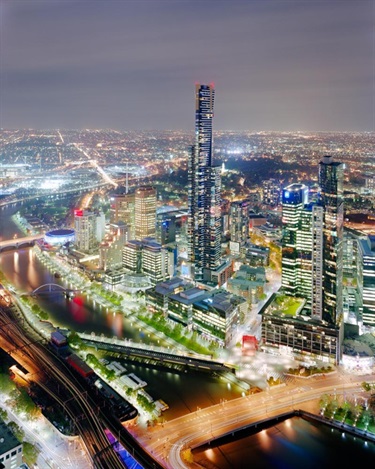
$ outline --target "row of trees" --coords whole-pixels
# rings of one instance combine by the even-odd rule
[[[369,405],[369,400],[361,399],[361,402],[355,397],[350,398],[338,395],[335,393],[334,395],[330,394],[325,394],[321,396],[320,403],[321,414],[328,418],[332,418],[336,420],[372,433],[375,433],[375,408]]]
[[[28,394],[26,388],[22,387],[17,387],[7,371],[6,373],[2,367],[0,374],[0,392],[5,398],[4,404],[11,408],[12,412],[16,413],[20,415],[25,414],[27,415],[27,420],[35,420],[40,417],[40,409],[37,407]],[[8,428],[23,445],[23,458],[29,467],[33,467],[36,463],[38,457],[39,451],[34,445],[27,441],[25,441],[25,432],[18,424],[10,419],[8,413],[4,408],[0,408],[0,418],[6,423]]]

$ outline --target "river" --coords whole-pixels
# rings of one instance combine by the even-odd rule
[[[323,469],[332,467],[339,453],[347,463],[354,454],[353,462],[373,462],[375,453],[375,444],[348,435],[344,436],[339,432],[322,425],[316,425],[299,418],[292,418],[267,430],[217,448],[209,449],[196,455],[206,466],[218,469],[240,469],[249,466],[259,469],[265,468],[306,469],[319,467]],[[179,373],[170,370],[162,371],[143,365],[136,365],[122,361],[128,372],[132,372],[148,383],[146,390],[154,399],[162,399],[169,405],[169,409],[163,412],[163,418],[169,420],[201,408],[220,403],[223,398],[229,400],[240,396],[243,390],[231,386],[221,380],[214,379],[205,374]],[[40,299],[40,306],[49,313],[51,321],[54,325],[80,332],[89,332],[102,333],[109,337],[129,338],[146,343],[156,343],[157,338],[150,336],[131,321],[120,314],[108,313],[107,309],[99,306],[84,295],[79,295],[71,301],[60,295]],[[57,279],[39,260],[31,247],[15,251],[8,251],[0,253],[0,269],[9,281],[21,292],[27,293],[41,285],[51,283],[63,283],[63,279]],[[21,232],[11,219],[11,215],[16,211],[15,207],[0,210],[0,240],[10,238],[16,233],[21,236]]]
[[[168,404],[169,409],[163,412],[163,418],[168,420],[195,410],[219,403],[224,399],[229,400],[241,396],[243,389],[211,377],[204,373],[189,373],[183,374],[170,370],[164,371],[145,366],[123,362],[129,373],[133,372],[148,384],[145,390],[155,399],[161,399]],[[107,337],[127,338],[133,341],[148,344],[163,345],[160,337],[150,334],[143,328],[121,314],[114,313],[94,302],[91,298],[81,294],[75,296],[72,301],[59,294],[39,298],[38,302],[41,308],[49,314],[50,320],[55,326],[81,332],[103,334]],[[48,270],[40,261],[32,248],[24,248],[17,251],[11,250],[0,253],[0,269],[4,274],[9,282],[21,293],[29,293],[39,286],[50,283],[57,283],[64,284],[64,280],[54,278],[54,272]],[[11,220],[11,215],[15,212],[15,208],[0,211],[0,239],[7,239],[15,233],[22,234],[18,228]]]

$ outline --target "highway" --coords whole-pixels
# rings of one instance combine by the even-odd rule
[[[180,469],[195,468],[194,464],[184,461],[182,455],[185,450],[192,449],[212,441],[218,437],[255,422],[293,410],[301,409],[317,414],[319,413],[319,400],[323,394],[342,394],[347,393],[352,394],[363,392],[361,383],[365,381],[375,383],[375,374],[363,376],[344,376],[339,373],[335,373],[330,376],[313,378],[308,380],[296,379],[294,383],[236,399],[198,410],[182,417],[166,422],[161,425],[145,429],[134,427],[129,427],[141,444],[167,469]]]

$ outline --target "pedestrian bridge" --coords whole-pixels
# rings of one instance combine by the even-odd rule
[[[44,295],[43,296],[52,294],[61,293],[70,298],[75,296],[75,294],[80,293],[80,290],[74,289],[68,289],[58,284],[52,283],[48,283],[40,286],[35,289],[28,294],[33,297]]]

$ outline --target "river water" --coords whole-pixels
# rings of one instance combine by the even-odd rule
[[[203,451],[194,451],[195,461],[200,462],[203,467],[215,469],[241,469],[245,468],[264,469],[331,469],[338,466],[340,461],[345,461],[344,467],[355,467],[359,464],[363,467],[373,467],[375,459],[375,444],[323,424],[308,421],[300,417],[292,417],[260,432],[214,448],[209,448]]]
[[[241,396],[242,389],[202,373],[189,373],[183,374],[176,372],[159,370],[143,365],[137,365],[123,362],[128,372],[132,372],[148,383],[145,390],[155,399],[161,399],[168,404],[169,409],[162,413],[166,421],[197,409],[220,403],[222,399],[230,400]],[[49,320],[56,326],[80,332],[102,334],[107,337],[115,337],[128,339],[146,344],[164,345],[160,337],[151,334],[130,319],[110,311],[106,308],[99,305],[85,295],[76,295],[71,301],[63,295],[57,294],[38,298],[39,306],[49,314]],[[4,274],[9,282],[21,293],[29,293],[38,287],[50,283],[58,283],[64,285],[64,279],[55,279],[53,271],[49,271],[40,261],[31,247],[17,250],[4,251],[0,255],[0,269]],[[17,209],[13,208],[0,211],[0,240],[11,238],[16,233],[20,236],[24,236],[12,221],[11,216]]]
[[[353,462],[374,462],[375,445],[339,432],[323,425],[313,424],[300,418],[292,418],[265,431],[222,446],[197,453],[196,457],[202,461],[203,467],[212,467],[216,469],[242,469],[243,467],[264,468],[306,469],[318,467],[322,469],[332,467],[332,462],[337,460],[338,454],[342,455],[347,463],[353,455]],[[148,383],[146,390],[154,399],[162,399],[169,405],[169,409],[163,413],[163,417],[168,420],[211,405],[219,403],[222,399],[231,399],[240,397],[242,390],[201,373],[196,374],[157,370],[143,365],[136,365],[122,361],[128,372],[132,372]],[[67,300],[62,294],[39,299],[41,308],[49,313],[51,322],[56,326],[82,332],[93,332],[111,337],[115,336],[145,343],[157,343],[157,338],[144,331],[121,314],[114,314],[99,306],[84,295],[78,295],[72,300]],[[0,253],[0,269],[6,277],[20,292],[27,293],[41,285],[51,283],[63,283],[63,279],[57,279],[37,258],[32,248],[27,248],[16,251],[8,251]],[[15,233],[22,237],[22,233],[12,221],[11,216],[17,208],[9,208],[0,210],[0,240],[12,238]]]

